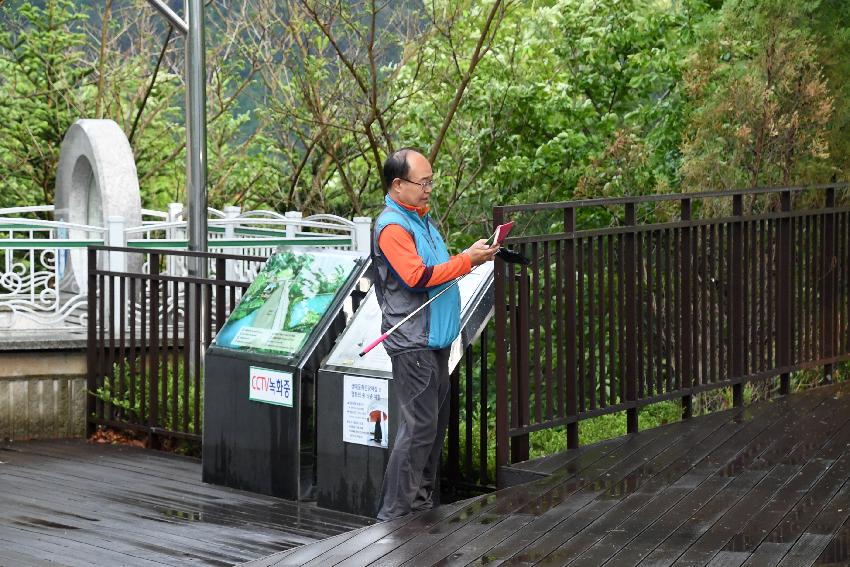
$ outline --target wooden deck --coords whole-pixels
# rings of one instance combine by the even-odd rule
[[[272,498],[201,483],[201,465],[198,460],[123,446],[90,445],[80,440],[0,444],[0,567],[57,566],[93,566],[232,565],[371,524],[371,520]]]
[[[444,506],[423,514],[371,526],[249,563],[253,567],[296,565],[339,565],[388,566],[461,565],[692,566],[733,567],[850,565],[850,384],[826,387],[769,402],[701,417],[519,466],[546,475],[539,480],[465,502]]]

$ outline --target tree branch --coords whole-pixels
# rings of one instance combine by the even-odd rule
[[[101,32],[100,47],[98,67],[98,82],[96,102],[96,117],[99,119],[103,117],[102,107],[103,105],[103,92],[105,80],[105,75],[104,71],[106,54],[106,44],[108,40],[108,31],[111,12],[112,0],[106,0],[104,11],[101,24]]]
[[[160,67],[168,46],[171,37],[173,33],[173,27],[169,26],[168,33],[161,50],[150,82],[141,102],[130,132],[128,136],[128,142],[132,145],[137,126],[140,118],[143,112],[157,78]],[[98,114],[100,117],[100,113],[98,110]]]
[[[370,102],[372,117],[378,121],[383,136],[386,143],[387,154],[393,153],[393,144],[382,115],[378,108],[377,101],[377,97],[378,87],[377,83],[378,75],[374,52],[376,21],[377,12],[375,4],[375,0],[371,0],[371,11],[369,37],[369,42],[367,48],[371,78],[371,93],[369,98]]]
[[[474,52],[470,60],[469,66],[466,73],[457,89],[453,100],[441,126],[439,133],[432,146],[429,156],[429,162],[434,163],[438,155],[450,125],[458,109],[465,90],[471,79],[477,65],[483,56],[488,50],[484,48],[484,44],[487,39],[491,26],[497,14],[502,6],[502,0],[495,0],[480,35]],[[493,32],[495,34],[498,27],[498,22]]]

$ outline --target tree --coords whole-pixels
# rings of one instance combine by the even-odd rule
[[[105,73],[106,90],[114,95],[104,113],[120,122],[134,149],[144,202],[148,206],[161,209],[169,202],[185,200],[185,68],[184,41],[169,30],[163,19],[146,3],[125,5],[112,16],[113,29],[109,36]],[[208,200],[211,206],[230,204],[249,206],[263,205],[263,194],[252,194],[258,185],[276,185],[278,177],[275,155],[265,135],[270,120],[262,114],[262,104],[255,104],[260,60],[257,53],[244,49],[244,38],[255,32],[264,16],[255,2],[244,2],[226,9],[215,3],[208,5],[206,15],[207,70]]]
[[[833,100],[833,113],[827,128],[827,141],[830,152],[830,163],[834,166],[836,177],[845,178],[850,170],[850,97],[850,60],[846,55],[850,50],[850,4],[841,0],[822,0],[812,15],[811,24],[813,34],[819,39],[817,57],[822,67],[824,76]]]
[[[686,81],[690,101],[687,134],[683,144],[684,163],[683,167],[684,185],[687,190],[714,188],[797,184],[830,178],[834,171],[829,162],[827,131],[834,103],[817,57],[816,39],[807,26],[820,2],[789,3],[778,0],[731,0],[703,29],[698,47],[688,61]]]
[[[61,142],[67,129],[91,105],[93,93],[87,87],[92,70],[83,64],[86,39],[80,28],[84,15],[75,8],[72,0],[48,0],[43,7],[31,2],[23,2],[15,9],[10,5],[0,7],[0,16],[6,22],[5,31],[0,32],[0,182],[3,186],[0,196],[0,206],[19,206],[52,203],[55,183],[55,172]]]
[[[704,10],[699,2],[684,2],[679,9],[669,10],[638,0],[619,1],[608,0],[594,3],[582,2],[573,10],[566,10],[562,30],[566,45],[560,53],[568,62],[574,98],[583,110],[582,131],[595,134],[590,162],[578,185],[577,194],[586,197],[634,195],[668,191],[677,186],[683,102],[681,83],[681,55],[693,36],[693,22],[700,19]]]
[[[649,3],[575,0],[514,6],[501,24],[500,33],[471,83],[436,168],[441,174],[436,203],[444,220],[451,220],[451,241],[487,232],[492,205],[667,191],[676,184],[682,101],[678,60],[691,35],[692,21],[702,13],[688,4],[675,13]],[[444,91],[436,89],[418,92],[409,100],[410,113],[405,132],[414,140],[426,137],[448,104]],[[436,41],[424,48],[433,50],[433,60],[452,61],[445,42]],[[542,220],[541,230],[557,229],[563,219]],[[599,220],[610,223],[610,215]]]
[[[267,63],[263,70],[269,94],[268,103],[279,127],[275,136],[282,155],[286,156],[289,179],[280,206],[331,212],[349,211],[355,214],[377,211],[381,201],[381,163],[390,152],[412,143],[403,134],[409,114],[408,102],[416,93],[428,88],[450,89],[452,100],[443,110],[438,130],[422,150],[436,158],[479,64],[485,58],[505,11],[502,0],[480,3],[448,0],[431,4],[423,11],[414,11],[403,5],[371,0],[343,3],[294,0],[266,6],[273,19],[262,43]],[[460,77],[451,83],[445,74],[455,70],[434,65],[423,45],[439,35],[451,37],[456,32],[459,16],[474,12],[476,16],[462,22],[472,26],[472,46],[466,43],[450,46]]]
[[[376,0],[250,0],[207,4],[209,202],[214,206],[229,204],[354,215],[377,213],[382,205],[380,167],[387,154],[402,146],[415,146],[431,157],[439,177],[432,208],[458,248],[488,230],[492,204],[625,195],[825,179],[847,168],[846,132],[850,119],[846,57],[850,9],[837,0],[809,0],[789,7],[782,0],[728,0],[721,9],[701,0],[668,3],[651,0],[487,0],[433,0],[420,5]],[[50,204],[59,144],[68,126],[77,118],[102,116],[117,121],[132,141],[145,207],[160,208],[185,196],[184,42],[144,0],[116,0],[79,6],[69,0],[15,1],[0,6],[5,27],[0,40],[0,178],[3,204]],[[592,221],[603,226],[617,220],[605,213]]]
[[[168,202],[182,200],[185,190],[184,59],[182,42],[148,3],[136,0],[81,7],[69,0],[49,0],[43,3],[24,1],[2,6],[0,19],[7,23],[0,37],[0,179],[4,185],[0,205],[52,204],[60,144],[69,126],[79,118],[108,118],[117,121],[130,140],[139,174],[143,206],[163,209]],[[276,185],[278,168],[272,148],[264,134],[269,119],[258,119],[246,93],[257,83],[258,59],[251,52],[234,53],[262,16],[249,1],[223,15],[216,4],[208,8],[208,76],[209,198],[211,205],[250,203],[250,191],[258,184]]]

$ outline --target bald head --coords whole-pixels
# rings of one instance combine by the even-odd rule
[[[385,191],[393,198],[398,201],[411,206],[422,207],[428,204],[432,188],[433,173],[431,165],[427,158],[415,149],[409,148],[404,148],[395,152],[387,158],[383,165],[384,183]]]
[[[384,191],[388,192],[393,180],[397,178],[407,178],[409,171],[408,155],[413,154],[421,155],[421,153],[412,148],[401,148],[386,158],[383,167]]]

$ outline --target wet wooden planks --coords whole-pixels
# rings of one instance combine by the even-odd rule
[[[82,441],[40,441],[0,445],[0,567],[119,565],[123,566],[184,565],[232,565],[340,534],[370,524],[371,520],[269,497],[203,484],[199,460],[123,446],[90,445]]]
[[[803,566],[850,565],[850,385],[840,384],[690,420],[542,460],[518,465],[525,471],[547,475],[531,483],[403,519],[379,524],[249,563],[253,567],[296,565],[370,565],[378,566],[461,565],[692,566]]]

